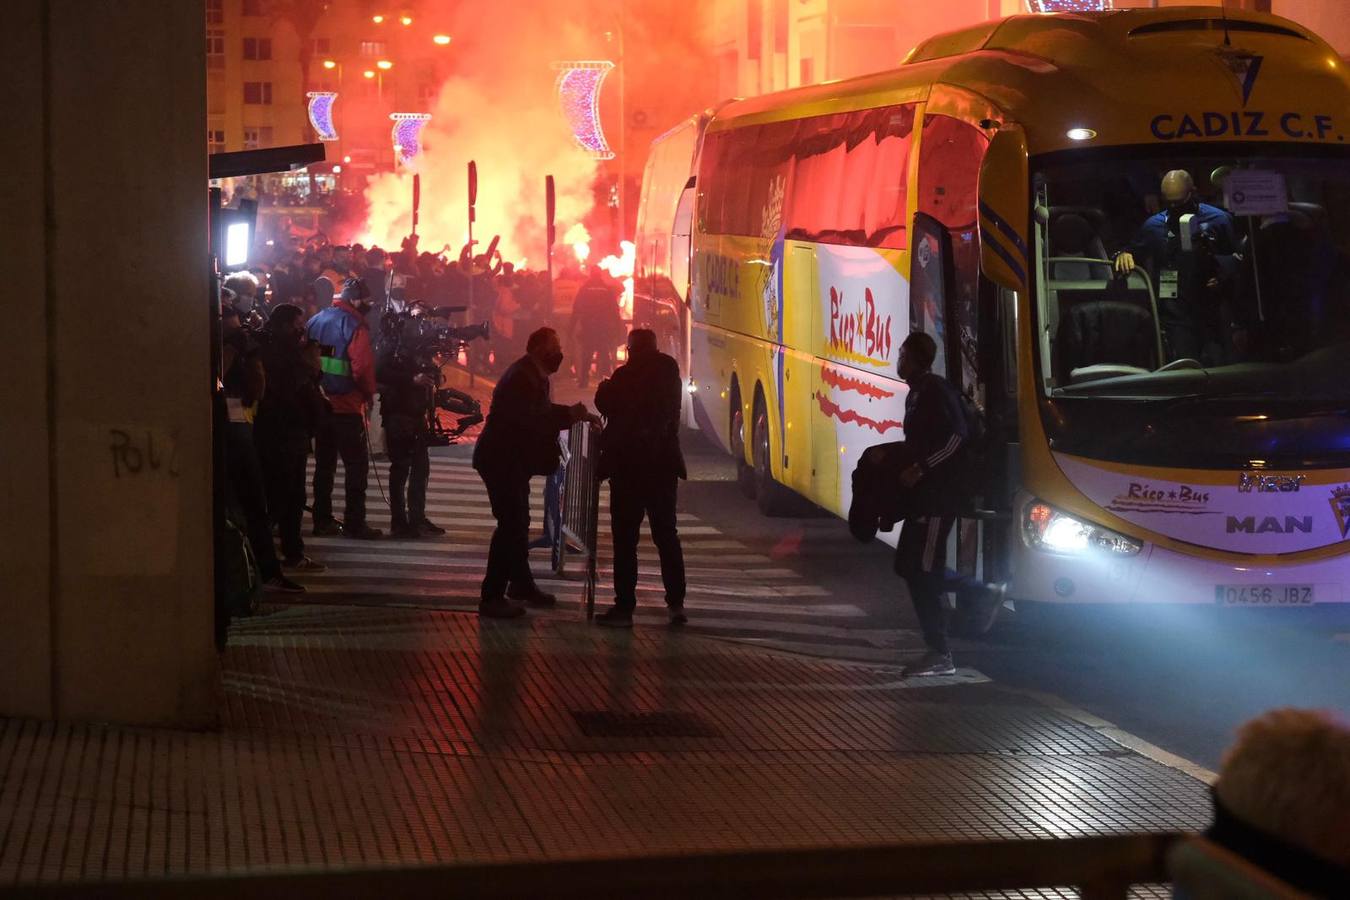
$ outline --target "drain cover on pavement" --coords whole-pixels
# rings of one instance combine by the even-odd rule
[[[695,737],[704,738],[719,737],[717,730],[693,714],[680,712],[628,712],[603,710],[599,711],[571,711],[573,716],[584,735],[591,737],[641,737],[674,738]]]

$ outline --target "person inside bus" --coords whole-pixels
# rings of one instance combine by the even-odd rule
[[[965,410],[959,391],[950,381],[931,370],[938,352],[935,339],[923,331],[914,331],[901,344],[898,364],[899,376],[909,387],[903,426],[905,452],[912,461],[900,474],[901,487],[908,491],[905,502],[906,514],[895,553],[895,571],[905,580],[919,623],[927,652],[903,667],[903,677],[939,676],[956,674],[948,642],[945,601],[947,541],[966,498],[965,444],[969,434]]]
[[[1193,359],[1208,365],[1221,365],[1227,358],[1223,338],[1222,312],[1239,264],[1233,217],[1228,212],[1200,201],[1194,180],[1186,170],[1171,170],[1162,179],[1161,190],[1166,209],[1147,218],[1126,248],[1115,257],[1115,271],[1124,276],[1142,265],[1149,273],[1158,301],[1159,313],[1170,360]],[[1182,221],[1189,215],[1190,240],[1183,240]]]

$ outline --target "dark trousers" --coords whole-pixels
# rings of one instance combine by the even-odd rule
[[[580,357],[577,365],[578,385],[583,388],[588,387],[592,362],[596,362],[596,369],[597,377],[601,379],[608,377],[613,372],[613,348],[603,341],[593,337],[582,339]]]
[[[528,562],[530,500],[529,475],[509,472],[480,472],[488,493],[492,513],[497,523],[491,539],[485,575],[481,588],[481,597],[485,602],[501,598],[509,585],[519,592],[530,593],[537,590]]]
[[[421,523],[426,517],[426,499],[430,468],[425,421],[418,416],[390,415],[384,421],[386,446],[390,462],[390,500],[392,521],[395,526]]]
[[[640,527],[645,514],[649,522],[653,541],[658,550],[666,603],[671,608],[682,606],[685,598],[686,584],[684,561],[676,524],[677,476],[612,476],[610,495],[611,526],[614,554],[615,606],[630,612],[635,608],[638,571],[637,551],[640,538]]]
[[[309,452],[308,437],[302,434],[275,434],[260,430],[255,432],[255,441],[267,491],[267,499],[271,520],[277,524],[283,558],[292,561],[301,559],[306,552],[301,534],[306,494],[306,465]]]
[[[341,455],[345,477],[345,501],[344,522],[345,526],[363,526],[366,520],[365,496],[369,466],[369,459],[365,433],[365,420],[360,414],[330,414],[320,424],[315,441],[314,506],[314,522],[319,524],[332,520],[332,491],[335,478],[337,459]]]
[[[909,517],[903,524],[895,555],[895,571],[905,579],[919,623],[925,644],[930,650],[941,653],[949,653],[946,623],[946,610],[943,597],[947,580],[946,565],[947,542],[955,520],[954,516]]]
[[[226,465],[231,500],[244,522],[247,535],[263,579],[268,580],[282,573],[273,542],[268,512],[265,485],[254,442],[252,424],[230,422],[226,431]]]

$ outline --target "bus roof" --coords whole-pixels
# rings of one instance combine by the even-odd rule
[[[918,45],[899,69],[735,101],[720,109],[708,127],[712,130],[909,102],[930,100],[930,112],[961,112],[977,121],[986,117],[1023,126],[1032,155],[1083,145],[1066,136],[1071,129],[1091,129],[1095,146],[1206,140],[1302,141],[1338,144],[1350,136],[1350,87],[1345,64],[1323,40],[1296,23],[1271,15],[1212,7],[1177,7],[1088,13],[1016,16],[937,36]]]

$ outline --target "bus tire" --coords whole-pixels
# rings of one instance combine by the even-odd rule
[[[732,398],[729,434],[729,443],[736,467],[736,480],[741,493],[748,499],[756,499],[756,482],[754,470],[746,461],[746,449],[744,412],[740,399],[739,392],[734,390]]]
[[[771,467],[771,442],[767,411],[762,395],[756,395],[753,424],[753,446],[755,497],[761,513],[770,517],[779,517],[797,514],[803,503],[797,495],[774,479]]]

